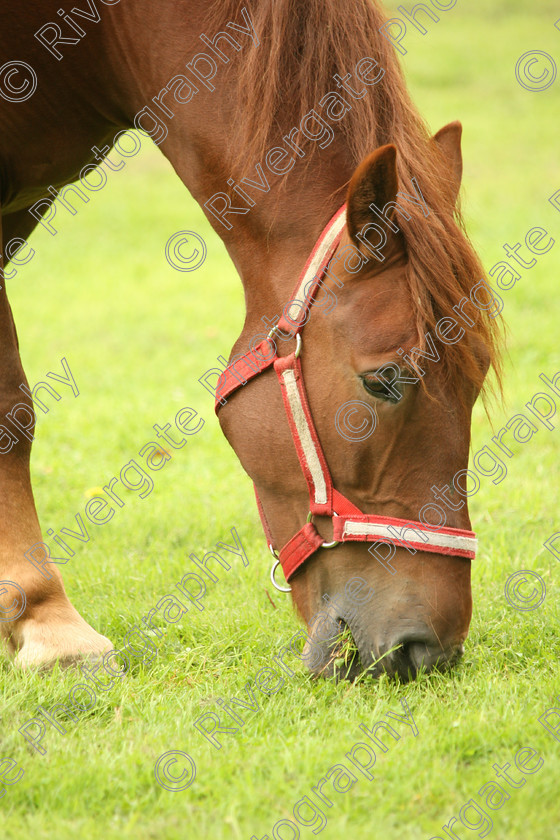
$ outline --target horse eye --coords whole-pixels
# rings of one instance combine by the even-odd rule
[[[361,375],[362,384],[366,391],[375,398],[394,403],[399,402],[402,396],[402,386],[399,387],[400,369],[395,365],[391,365],[388,369],[381,368],[377,371]]]

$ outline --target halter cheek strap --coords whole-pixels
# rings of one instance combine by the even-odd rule
[[[346,208],[345,204],[335,215],[322,232],[299,278],[288,310],[264,340],[253,349],[228,364],[217,383],[215,409],[217,413],[230,395],[272,366],[277,376],[291,433],[299,461],[309,491],[309,512],[306,524],[275,554],[273,538],[255,487],[255,493],[262,524],[270,548],[277,560],[271,572],[274,585],[274,570],[280,562],[287,582],[318,548],[330,548],[348,541],[398,543],[408,549],[473,559],[476,553],[476,536],[472,531],[446,527],[435,529],[421,522],[389,517],[365,514],[333,487],[332,478],[321,446],[308,402],[301,370],[302,330],[314,296],[339,243],[346,224]],[[278,330],[284,330],[296,337],[296,348],[289,356],[278,357],[273,336]],[[333,540],[325,543],[312,521],[314,514],[332,518]],[[404,538],[412,532],[412,538]]]

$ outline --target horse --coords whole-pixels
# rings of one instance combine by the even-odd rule
[[[294,605],[325,657],[310,668],[314,674],[337,675],[333,644],[313,619],[327,597],[326,614],[334,627],[351,632],[359,656],[353,672],[415,677],[419,671],[451,667],[461,655],[472,615],[471,564],[475,550],[466,487],[472,409],[491,367],[499,375],[499,336],[496,322],[471,290],[485,274],[463,227],[458,198],[462,173],[461,124],[452,122],[432,136],[411,101],[394,48],[384,33],[385,13],[376,0],[234,0],[136,1],[84,0],[66,12],[55,0],[22,5],[6,0],[0,10],[5,49],[0,74],[0,195],[2,251],[0,407],[4,416],[16,406],[33,417],[6,289],[13,268],[31,258],[27,236],[53,213],[54,198],[74,205],[96,166],[109,167],[114,139],[134,127],[154,139],[223,241],[244,285],[246,320],[216,389],[218,416],[223,432],[255,487],[269,546],[284,569]],[[42,542],[29,474],[31,434],[10,448],[1,439],[0,493],[3,515],[0,555],[1,632],[16,668],[44,667],[103,656],[112,646],[70,604],[56,562],[43,569],[29,561],[29,548]],[[24,608],[14,617],[10,582],[26,594]]]

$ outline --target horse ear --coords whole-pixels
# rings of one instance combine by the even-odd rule
[[[396,165],[397,149],[393,144],[380,147],[365,158],[355,171],[350,182],[347,200],[347,227],[352,240],[359,245],[356,235],[367,225],[373,221],[378,222],[369,206],[374,203],[377,211],[382,213],[387,204],[395,201],[398,189],[398,181]]]
[[[450,177],[450,194],[454,206],[458,196],[462,178],[463,164],[462,159],[461,146],[462,126],[459,121],[454,121],[443,127],[436,133],[432,139],[433,143],[437,144],[445,159]]]

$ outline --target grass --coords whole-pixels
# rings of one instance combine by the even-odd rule
[[[261,708],[217,752],[192,726],[220,698],[242,697],[245,686],[298,629],[288,599],[270,590],[269,561],[249,482],[220,432],[210,397],[196,381],[234,343],[244,318],[242,288],[223,247],[158,150],[151,147],[132,160],[74,217],[59,210],[60,231],[54,239],[41,229],[30,238],[37,255],[9,285],[26,370],[31,384],[60,369],[60,359],[66,356],[81,393],[76,399],[68,392],[41,420],[32,460],[36,500],[43,529],[72,527],[93,488],[103,485],[153,437],[152,424],[171,422],[181,406],[193,406],[205,420],[204,428],[156,474],[154,491],[143,501],[132,490],[111,523],[91,528],[92,538],[63,569],[72,603],[118,647],[129,629],[189,570],[188,554],[210,550],[236,527],[251,561],[248,570],[238,561],[208,588],[203,611],[192,610],[178,623],[167,627],[152,665],[138,665],[63,734],[51,729],[45,737],[46,756],[31,751],[16,730],[42,706],[63,702],[77,679],[75,672],[55,670],[47,675],[14,673],[6,661],[0,662],[1,721],[0,756],[15,759],[26,775],[1,798],[0,826],[4,837],[170,840],[264,837],[278,819],[292,817],[292,807],[359,738],[359,724],[374,722],[407,701],[419,729],[417,738],[400,726],[401,740],[378,758],[373,782],[364,779],[334,800],[324,837],[424,839],[443,835],[442,828],[494,775],[492,764],[508,762],[526,745],[539,751],[545,763],[499,810],[491,812],[495,838],[538,840],[554,836],[558,818],[559,745],[537,721],[558,695],[559,619],[556,597],[559,568],[542,543],[557,529],[559,432],[540,430],[528,444],[515,444],[506,480],[497,485],[485,479],[470,508],[482,549],[473,566],[474,616],[463,662],[452,674],[423,676],[409,685],[365,678],[354,684],[312,681],[299,664],[278,694],[260,698]],[[545,93],[528,93],[516,83],[513,72],[517,58],[528,49],[545,49],[560,63],[560,32],[553,25],[559,13],[555,2],[474,2],[442,12],[425,37],[409,27],[404,61],[412,94],[434,131],[456,117],[464,121],[464,204],[470,232],[487,268],[503,257],[502,243],[522,241],[529,228],[539,225],[560,240],[560,215],[546,200],[559,186],[557,83]],[[558,350],[560,243],[503,296],[509,331],[505,408],[493,411],[495,430],[539,391],[539,373],[560,370]],[[208,259],[193,276],[174,271],[164,260],[164,242],[179,229],[197,230],[208,243]],[[502,595],[507,576],[523,567],[540,572],[549,588],[544,604],[535,612],[514,612]],[[185,792],[166,792],[154,782],[154,762],[161,753],[173,749],[189,752],[197,763],[197,781]],[[472,424],[474,451],[494,434],[479,405]]]

